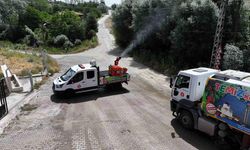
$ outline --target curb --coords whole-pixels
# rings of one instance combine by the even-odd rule
[[[38,93],[38,91],[35,91],[27,95],[27,97],[23,98],[24,99],[20,101],[15,107],[10,110],[9,111],[9,112],[5,117],[0,120],[0,135],[2,134],[5,128],[9,125],[12,120],[16,118],[16,116],[20,114],[21,110],[20,108],[24,106],[26,104],[30,102]]]

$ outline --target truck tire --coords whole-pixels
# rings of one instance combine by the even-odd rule
[[[182,126],[188,129],[193,129],[194,127],[194,122],[193,117],[191,113],[185,110],[183,110],[180,112],[179,121],[181,122]]]

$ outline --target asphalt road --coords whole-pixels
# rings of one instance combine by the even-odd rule
[[[51,88],[53,79],[60,74],[57,74],[41,87],[39,94],[30,103],[26,108],[22,108],[22,112],[9,126],[0,137],[0,149],[7,149],[11,150],[22,149],[58,149],[67,150],[74,149],[78,150],[93,149],[105,149],[109,150],[116,149],[123,150],[142,149],[173,150],[177,149],[184,150],[200,149],[204,150],[217,149],[211,139],[204,134],[194,131],[189,131],[180,126],[178,122],[172,117],[170,109],[170,91],[167,77],[157,73],[138,63],[128,57],[121,60],[121,65],[127,67],[131,76],[131,80],[128,85],[124,85],[122,90],[112,91],[107,91],[103,89],[99,91],[81,94],[79,94],[69,99],[57,98],[53,95]],[[57,59],[62,68],[62,72],[74,64],[86,63],[95,58],[102,71],[113,62],[120,52],[114,45],[114,39],[105,26],[104,21],[109,16],[104,16],[99,22],[99,30],[98,35],[100,46],[82,53],[69,55],[54,55],[53,57]]]

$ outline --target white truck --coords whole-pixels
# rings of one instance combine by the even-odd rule
[[[52,87],[54,94],[59,96],[62,95],[72,95],[76,93],[79,93],[93,91],[103,87],[121,87],[123,82],[124,83],[128,83],[130,79],[130,75],[125,71],[127,71],[126,67],[125,69],[118,66],[118,65],[117,61],[116,64],[112,66],[110,66],[109,70],[105,71],[100,71],[98,66],[96,66],[96,61],[92,61],[88,64],[81,64],[73,66],[61,76],[55,79],[53,83],[53,87]],[[118,69],[119,73],[116,72],[116,70],[112,70],[113,67]]]
[[[175,79],[171,79],[170,86],[172,88],[171,97],[172,97],[171,104],[171,109],[174,115],[184,127],[191,129],[196,129],[205,133],[215,138],[217,143],[221,146],[229,146],[237,149],[241,148],[242,149],[249,148],[250,144],[250,73],[245,72],[230,70],[221,71],[208,68],[197,68],[180,71]]]

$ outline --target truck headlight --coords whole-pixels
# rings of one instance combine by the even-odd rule
[[[56,85],[56,88],[62,88],[64,84],[58,84],[60,85]]]

